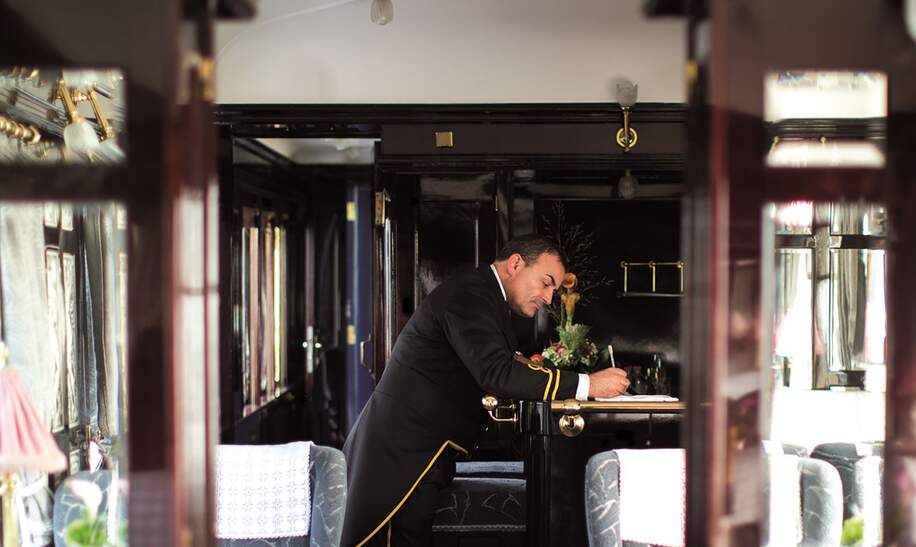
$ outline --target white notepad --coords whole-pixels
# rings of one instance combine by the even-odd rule
[[[676,402],[680,400],[677,398],[665,395],[619,395],[619,396],[608,398],[595,398],[595,401],[608,402],[631,402],[635,403],[642,402]]]

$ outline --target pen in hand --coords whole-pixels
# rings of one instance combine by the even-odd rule
[[[610,366],[613,368],[616,368],[616,365],[614,357],[612,345],[608,344],[607,346]],[[635,395],[632,386],[628,386],[624,393],[626,394]]]

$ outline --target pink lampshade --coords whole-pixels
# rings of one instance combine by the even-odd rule
[[[0,367],[0,471],[10,471],[25,470],[51,472],[57,472],[66,468],[66,459],[50,433],[44,426],[30,401],[27,393],[19,378],[16,370],[8,366]]]

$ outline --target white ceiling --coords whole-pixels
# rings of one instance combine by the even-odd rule
[[[612,82],[624,77],[639,84],[639,101],[684,102],[685,21],[678,19],[647,20],[642,16],[638,0],[394,0],[395,20],[384,27],[369,22],[370,0],[261,0],[256,20],[242,23],[221,23],[217,29],[218,102],[226,103],[506,103],[529,102],[613,102]]]

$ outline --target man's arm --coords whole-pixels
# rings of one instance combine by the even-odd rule
[[[451,346],[483,390],[498,397],[548,401],[575,397],[580,380],[576,373],[538,364],[521,364],[514,360],[514,348],[508,348],[497,314],[503,311],[494,307],[492,301],[470,290],[461,292],[461,298],[450,302],[443,314],[443,331]]]

